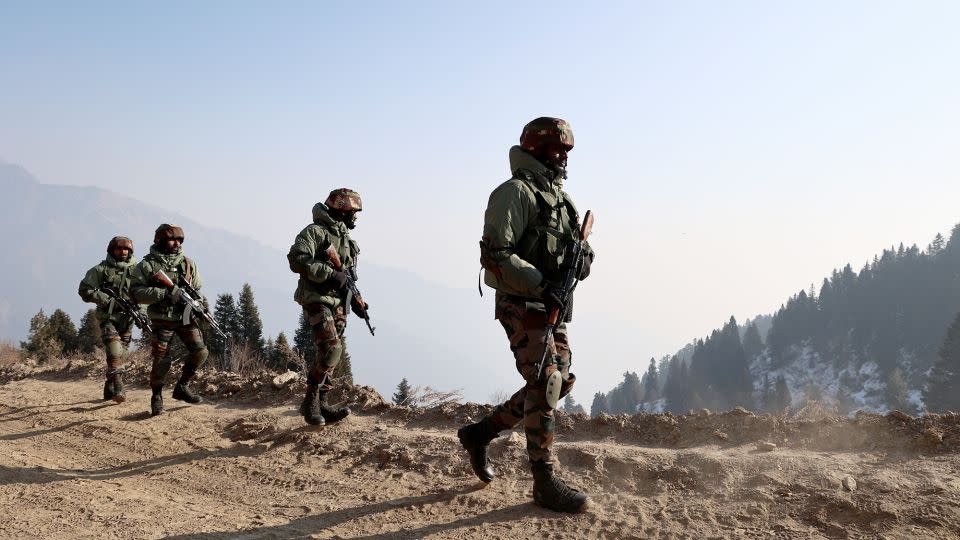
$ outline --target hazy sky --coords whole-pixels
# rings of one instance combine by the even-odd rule
[[[581,208],[597,212],[595,276],[582,288],[572,338],[606,367],[590,381],[605,390],[618,380],[622,364],[668,353],[726,321],[772,312],[789,296],[849,261],[858,267],[894,242],[922,245],[960,221],[960,68],[960,4],[953,2],[501,2],[0,2],[0,159],[22,165],[45,182],[102,186],[285,249],[309,219],[310,207],[334,186],[360,190],[366,207],[356,233],[368,261],[404,268],[447,286],[475,287],[483,209],[490,190],[509,176],[506,154],[526,121],[545,114],[569,119],[578,143],[570,158],[568,189]],[[630,331],[625,335],[588,327],[592,314],[618,318]],[[490,296],[476,302],[492,311]]]

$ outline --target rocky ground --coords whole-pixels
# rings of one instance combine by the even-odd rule
[[[744,410],[681,416],[647,414],[596,418],[560,415],[557,451],[563,476],[592,495],[593,508],[585,515],[565,516],[534,507],[521,432],[505,434],[491,444],[499,476],[486,487],[474,478],[454,433],[457,426],[487,412],[488,406],[449,404],[421,411],[391,406],[367,387],[342,387],[333,398],[350,403],[356,413],[337,426],[307,428],[295,411],[302,382],[274,388],[272,373],[248,378],[206,371],[201,382],[208,403],[189,406],[166,397],[168,412],[151,419],[143,366],[132,371],[127,403],[102,402],[99,362],[77,360],[51,368],[7,366],[0,373],[0,536],[58,538],[754,538],[960,538],[960,415],[861,415],[849,420],[810,409],[792,417],[756,416]]]

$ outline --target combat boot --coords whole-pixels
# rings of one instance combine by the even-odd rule
[[[318,392],[318,399],[320,411],[326,424],[333,424],[343,419],[349,415],[351,411],[348,407],[344,407],[334,408],[328,405],[326,398],[327,392],[322,390]]]
[[[457,431],[457,435],[462,445],[468,452],[472,469],[479,479],[486,483],[490,483],[496,474],[488,462],[487,451],[489,443],[499,435],[485,418],[479,422],[462,427]]]
[[[308,390],[305,395],[302,403],[300,407],[300,412],[303,416],[305,421],[311,425],[324,425],[325,421],[320,409],[317,391]]]
[[[116,403],[123,403],[126,399],[124,386],[122,380],[122,375],[118,373],[113,376],[113,386],[114,392],[112,398]]]
[[[114,381],[108,377],[104,383],[103,394],[103,400],[109,400],[113,399],[115,394],[114,389]]]
[[[172,395],[173,398],[179,400],[192,404],[200,403],[203,401],[201,397],[190,389],[188,385],[194,373],[187,372],[185,371],[174,388]]]
[[[553,464],[542,461],[535,461],[530,463],[534,479],[533,497],[536,504],[542,507],[559,512],[574,513],[586,512],[589,505],[589,498],[584,494],[568,486],[560,479],[553,474]]]
[[[151,397],[151,416],[157,416],[163,412],[163,400],[161,392],[162,388],[160,389],[153,389],[153,393]]]

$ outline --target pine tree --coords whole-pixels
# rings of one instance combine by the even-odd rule
[[[341,379],[349,384],[353,384],[352,363],[351,357],[348,351],[344,349],[340,362],[335,367],[332,374],[333,378]]]
[[[645,375],[644,397],[644,401],[651,404],[660,398],[659,385],[659,379],[655,361],[654,358],[651,358],[648,369]]]
[[[222,367],[229,364],[228,359],[231,343],[240,343],[242,339],[240,317],[232,294],[225,293],[217,296],[214,308],[214,319],[228,337],[224,338],[215,333],[211,338],[209,344],[211,354],[220,359]]]
[[[294,350],[303,360],[307,368],[312,365],[316,357],[316,349],[313,337],[312,329],[304,312],[301,312],[298,327],[294,335]]]
[[[238,298],[238,307],[240,327],[240,334],[244,343],[253,351],[264,351],[264,341],[262,333],[262,322],[260,317],[258,308],[254,300],[254,295],[251,287],[248,283],[244,283]]]
[[[285,371],[290,369],[291,354],[291,350],[285,333],[281,331],[278,335],[273,347],[270,359],[270,367],[279,371]]]
[[[775,397],[774,402],[776,408],[771,412],[781,412],[792,405],[792,397],[788,386],[783,376],[779,376],[776,380],[774,393]]]
[[[610,411],[605,394],[597,392],[594,397],[591,407],[590,413],[591,417],[596,417],[603,413],[609,413]]]
[[[28,356],[32,356],[36,358],[38,362],[42,363],[61,354],[64,345],[56,337],[49,323],[49,319],[42,309],[31,318],[27,341],[20,342],[20,347]]]
[[[742,345],[748,361],[752,360],[762,352],[763,346],[762,340],[756,324],[751,323],[747,328],[743,336]]]
[[[933,412],[960,411],[960,356],[960,313],[958,313],[949,328],[946,337],[939,349],[938,358],[929,373],[927,385],[923,392],[923,396],[927,409]]]
[[[77,344],[79,352],[86,354],[93,353],[102,343],[100,328],[95,309],[90,309],[82,316],[80,328],[78,330]]]
[[[892,410],[896,410],[910,414],[914,412],[913,407],[909,401],[909,389],[903,373],[898,366],[891,372],[888,378],[885,394],[885,400],[888,406]]]
[[[62,345],[62,349],[60,354],[67,355],[75,353],[78,347],[78,339],[77,330],[69,315],[61,309],[56,309],[51,315],[48,321],[51,333],[59,340]]]
[[[411,398],[411,387],[406,378],[403,378],[397,386],[397,391],[392,395],[392,400],[395,405],[404,405]]]

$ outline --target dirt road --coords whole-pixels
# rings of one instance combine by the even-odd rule
[[[519,432],[496,439],[492,451],[500,476],[482,488],[470,472],[453,431],[458,419],[436,412],[422,414],[390,408],[371,414],[356,414],[337,426],[307,429],[295,411],[295,402],[225,400],[190,407],[167,398],[168,412],[152,419],[147,415],[149,392],[136,387],[125,404],[99,402],[100,382],[88,378],[56,380],[48,377],[0,384],[0,536],[58,538],[661,538],[957,538],[960,534],[960,459],[955,451],[890,450],[892,442],[872,451],[870,440],[860,440],[854,450],[838,443],[786,442],[770,453],[756,449],[756,441],[738,434],[737,422],[762,423],[712,415],[728,432],[683,433],[660,445],[636,444],[624,432],[627,419],[589,420],[563,429],[557,446],[563,475],[593,496],[593,509],[585,515],[567,516],[536,508],[530,501],[531,478],[524,464],[523,440]]]

